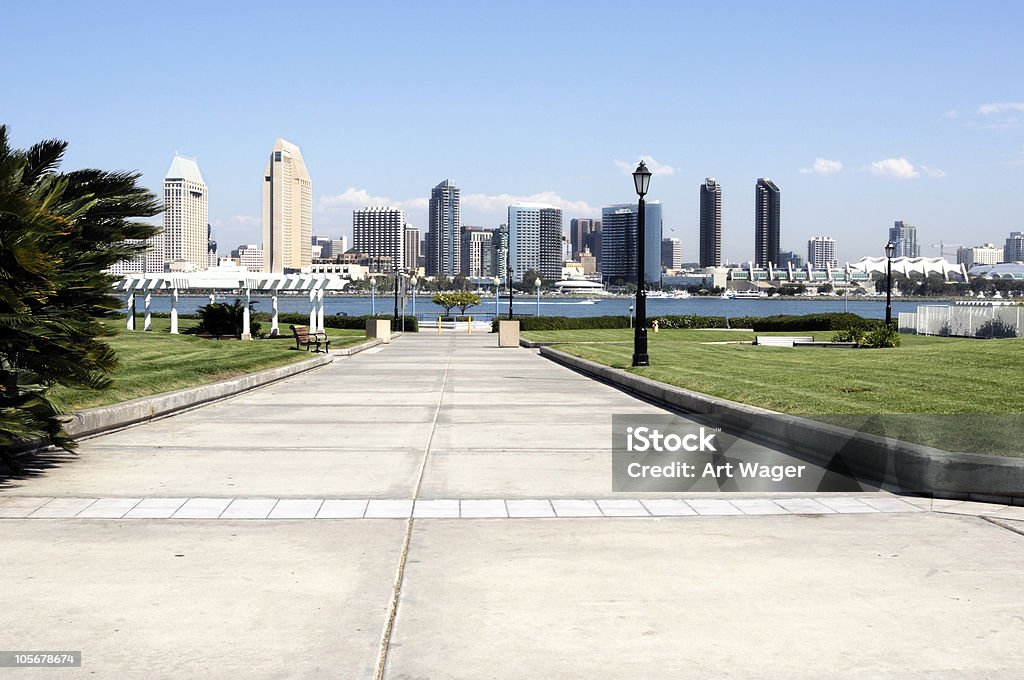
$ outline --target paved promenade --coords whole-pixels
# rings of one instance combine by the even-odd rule
[[[31,670],[32,677],[430,678],[795,678],[843,677],[1016,678],[1024,664],[1024,508],[897,497],[885,493],[625,496],[611,493],[611,414],[662,414],[662,410],[519,349],[497,350],[494,335],[414,334],[288,380],[166,419],[87,440],[77,456],[54,454],[29,478],[0,484],[0,574],[2,650],[82,650],[82,669]]]

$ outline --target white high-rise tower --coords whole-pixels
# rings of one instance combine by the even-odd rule
[[[299,148],[293,144],[278,137],[266,167],[263,189],[263,247],[265,271],[279,273],[287,268],[297,270],[312,265],[312,192],[311,181]]]
[[[208,190],[196,161],[176,155],[164,178],[164,227],[161,235],[162,251],[159,256],[163,263],[181,261],[189,263],[199,270],[205,270],[209,267],[208,250]]]

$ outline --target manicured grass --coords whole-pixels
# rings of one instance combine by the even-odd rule
[[[106,339],[118,354],[120,362],[113,374],[114,383],[107,391],[73,390],[57,386],[50,394],[66,409],[72,411],[109,404],[226,379],[236,376],[294,362],[313,356],[305,351],[294,351],[295,343],[290,334],[279,339],[247,341],[227,340],[209,340],[187,335],[170,335],[168,319],[154,319],[152,332],[124,330],[122,320],[107,322],[118,329],[116,334]],[[327,329],[333,349],[355,344],[364,340],[364,332],[355,330]],[[178,327],[182,331],[197,324],[196,320],[181,320]],[[141,328],[142,321],[139,317],[136,327]]]
[[[1024,455],[1024,394],[1018,381],[1024,373],[1024,339],[986,340],[901,335],[901,348],[848,350],[813,348],[782,348],[745,345],[711,345],[702,343],[730,340],[752,340],[753,332],[672,330],[649,334],[651,367],[630,368],[633,338],[629,329],[610,330],[525,332],[527,339],[543,341],[575,341],[605,343],[558,345],[562,351],[684,388],[777,411],[805,415],[846,426],[954,450]],[[830,339],[832,332],[814,332],[815,339]]]

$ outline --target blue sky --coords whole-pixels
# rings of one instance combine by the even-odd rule
[[[301,146],[314,186],[314,234],[351,233],[351,209],[381,203],[403,206],[411,223],[423,227],[430,187],[450,176],[462,187],[464,224],[498,225],[510,200],[546,200],[564,208],[565,219],[599,215],[601,205],[636,200],[628,173],[642,155],[655,160],[650,198],[664,203],[665,233],[683,240],[684,259],[696,259],[698,186],[709,175],[723,184],[723,253],[733,261],[752,257],[754,182],[770,176],[782,189],[782,248],[803,251],[810,235],[829,235],[837,239],[840,261],[880,253],[893,219],[917,224],[924,254],[937,254],[931,243],[1002,243],[1010,230],[1024,230],[1024,2],[601,2],[548,2],[338,2],[10,3],[2,12],[4,80],[0,117],[19,146],[54,136],[71,141],[67,166],[137,169],[156,191],[175,151],[197,158],[210,189],[210,217],[222,251],[260,238],[261,181],[266,158],[278,135]]]

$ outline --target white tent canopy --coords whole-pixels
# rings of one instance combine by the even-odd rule
[[[329,290],[343,290],[349,280],[334,274],[279,274],[231,269],[226,271],[211,270],[192,273],[167,273],[127,274],[113,286],[116,290],[126,295],[127,329],[135,330],[135,294],[144,294],[145,309],[144,330],[151,330],[151,294],[155,291],[170,293],[171,298],[171,333],[178,334],[177,300],[179,293],[191,291],[240,291],[244,301],[243,337],[248,337],[250,294],[256,292],[270,292],[272,301],[271,335],[279,334],[278,313],[278,295],[279,291],[308,292],[311,304],[309,328],[311,332],[322,331],[324,327],[324,291]]]

